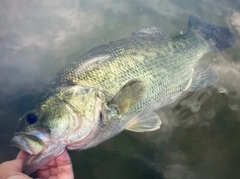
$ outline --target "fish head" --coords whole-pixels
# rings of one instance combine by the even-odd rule
[[[99,112],[101,109],[101,101],[98,90],[82,86],[73,86],[71,87],[59,87],[51,94],[46,96],[38,103],[36,103],[35,108],[29,111],[20,118],[17,130],[14,137],[11,141],[11,145],[19,148],[30,154],[30,155],[24,165],[24,172],[28,174],[35,171],[63,152],[67,146],[75,142],[81,138],[82,141],[87,136],[89,140],[96,135],[96,131],[97,122],[99,119]],[[88,140],[84,140],[85,143],[89,142]],[[89,137],[90,133],[92,137]]]

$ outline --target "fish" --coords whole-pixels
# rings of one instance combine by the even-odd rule
[[[70,150],[85,150],[96,146],[125,130],[136,132],[147,132],[154,131],[160,128],[162,122],[160,118],[154,111],[176,101],[184,92],[197,90],[208,87],[217,81],[218,76],[211,67],[200,60],[203,55],[210,52],[222,51],[233,46],[235,42],[233,34],[227,28],[214,25],[208,23],[195,16],[191,15],[189,19],[188,29],[185,33],[172,37],[166,37],[165,32],[160,28],[148,26],[139,29],[126,38],[122,39],[95,47],[78,58],[59,71],[44,87],[34,101],[32,109],[26,112],[19,120],[15,134],[11,141],[11,145],[27,152],[29,156],[25,162],[23,168],[23,172],[27,174],[31,174],[47,163],[61,154],[65,149]]]

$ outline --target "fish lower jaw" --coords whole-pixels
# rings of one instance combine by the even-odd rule
[[[30,154],[31,155],[35,155],[43,153],[46,147],[45,143],[40,139],[37,139],[35,142],[31,135],[27,135],[19,133],[16,133],[12,139],[11,142],[11,146],[13,146],[18,148]]]

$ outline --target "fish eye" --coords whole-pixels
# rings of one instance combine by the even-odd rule
[[[26,116],[26,120],[28,124],[33,124],[37,122],[38,118],[35,114],[31,113],[28,113]]]

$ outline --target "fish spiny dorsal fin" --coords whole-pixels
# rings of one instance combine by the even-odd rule
[[[164,29],[163,31],[162,29],[152,26],[146,26],[144,27],[143,27],[132,33],[131,36],[148,36],[157,37],[163,39],[164,39],[165,35]]]
[[[109,107],[112,107],[116,108],[119,114],[123,114],[127,112],[142,98],[144,90],[144,87],[142,81],[138,79],[132,79],[121,88],[112,99],[108,104]]]
[[[153,131],[159,129],[161,124],[161,121],[158,115],[152,111],[148,112],[145,113],[145,112],[137,118],[132,121],[127,125],[126,130],[137,132],[142,132]]]

